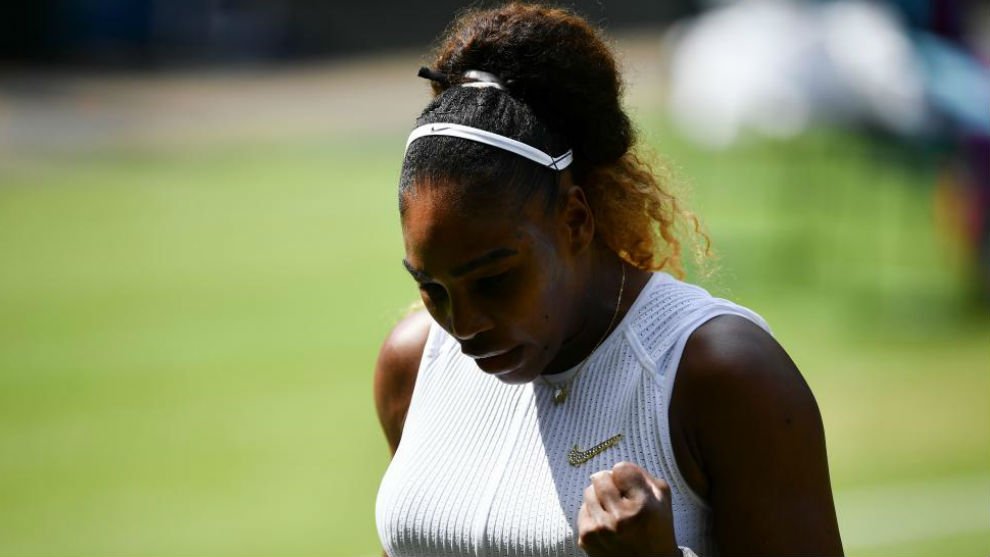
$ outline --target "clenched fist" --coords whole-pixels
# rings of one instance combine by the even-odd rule
[[[591,483],[584,491],[584,499],[577,518],[578,545],[592,557],[618,556],[646,556],[677,557],[681,555],[675,540],[669,486],[665,481],[653,477],[637,465],[626,462],[619,462],[612,469],[597,472],[591,476]]]

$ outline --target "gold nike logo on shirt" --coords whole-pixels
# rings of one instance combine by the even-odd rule
[[[582,465],[601,453],[617,444],[623,438],[623,434],[620,433],[586,450],[581,450],[576,444],[568,454],[568,460],[569,464],[576,467]]]

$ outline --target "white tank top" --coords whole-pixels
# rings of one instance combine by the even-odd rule
[[[510,386],[478,370],[473,360],[461,354],[458,342],[435,324],[431,325],[399,446],[381,483],[376,502],[377,529],[384,548],[391,557],[422,556],[557,556],[586,555],[577,546],[576,519],[590,474],[621,461],[634,462],[670,484],[677,542],[706,557],[717,554],[713,543],[711,513],[706,503],[690,489],[678,469],[673,453],[668,421],[668,407],[680,357],[688,337],[699,326],[719,314],[741,315],[770,330],[757,314],[663,273],[655,273],[618,326],[585,362],[586,368],[575,379],[566,402],[554,405],[551,388],[541,382]],[[585,451],[620,434],[622,439],[579,466],[569,465],[568,454],[576,446]],[[579,366],[550,378],[564,382],[576,373]]]

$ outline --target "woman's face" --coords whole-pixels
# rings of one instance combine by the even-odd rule
[[[508,383],[531,382],[548,366],[568,336],[568,325],[574,323],[573,314],[577,253],[570,229],[560,210],[545,211],[543,195],[534,195],[519,211],[502,203],[465,202],[456,185],[430,184],[417,186],[413,193],[406,194],[402,225],[405,247],[404,265],[418,284],[425,306],[434,319],[460,343],[464,354],[474,359],[480,369]]]

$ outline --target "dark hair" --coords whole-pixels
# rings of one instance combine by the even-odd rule
[[[597,30],[584,19],[565,9],[514,2],[496,8],[468,10],[459,16],[441,37],[431,68],[436,78],[431,82],[435,97],[417,120],[417,125],[442,122],[473,126],[522,141],[555,157],[572,148],[575,160],[570,169],[575,183],[584,188],[599,226],[595,228],[607,245],[630,263],[644,269],[670,268],[681,275],[680,244],[672,231],[679,217],[687,217],[698,231],[697,219],[680,209],[675,198],[665,191],[652,167],[633,151],[635,132],[621,105],[622,84],[613,54]],[[442,136],[430,136],[413,142],[406,153],[400,180],[400,212],[406,196],[416,184],[442,180],[453,181],[474,195],[512,197],[523,200],[542,189],[551,201],[556,189],[558,173],[517,155],[480,143]],[[506,89],[462,87],[465,71],[484,71],[498,77]]]
[[[522,202],[541,189],[550,203],[556,190],[558,172],[501,149],[477,142],[442,136],[430,136],[413,142],[406,153],[400,181],[400,211],[404,211],[405,195],[415,182],[452,181],[471,192],[473,198],[507,197]],[[417,121],[417,125],[441,122],[467,125],[509,137],[557,156],[567,150],[567,144],[561,136],[550,131],[536,116],[530,107],[507,92],[493,87],[478,88],[453,85],[436,96]]]

